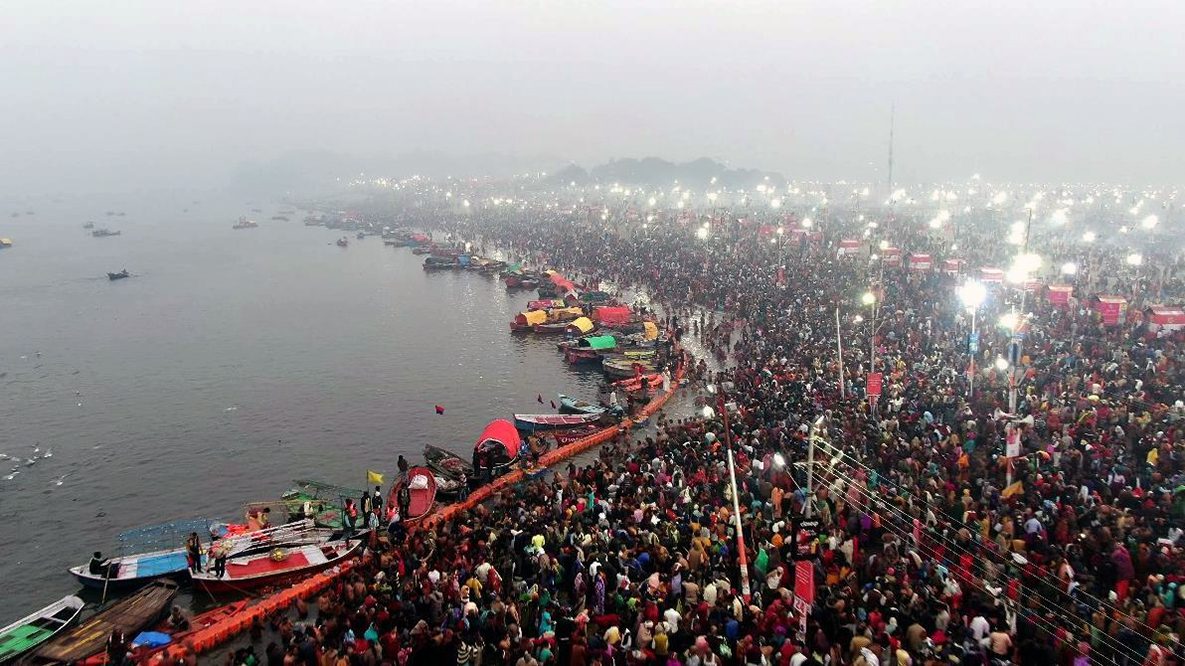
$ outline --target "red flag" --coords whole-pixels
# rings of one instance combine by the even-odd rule
[[[445,411],[444,407],[440,405],[435,405],[435,410],[438,415],[443,415]]]

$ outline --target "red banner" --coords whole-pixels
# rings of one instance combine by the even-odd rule
[[[795,576],[794,593],[796,600],[808,608],[814,604],[815,598],[814,571],[814,564],[810,561],[803,560],[795,562]]]
[[[878,397],[882,391],[882,373],[869,373],[867,381],[867,395],[871,397]]]

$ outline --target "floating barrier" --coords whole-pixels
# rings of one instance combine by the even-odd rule
[[[687,360],[680,367],[673,378],[669,390],[656,396],[634,416],[624,419],[620,422],[544,454],[540,458],[538,467],[552,467],[572,457],[604,443],[621,433],[626,432],[647,420],[664,406],[674,396],[685,373],[685,366],[691,361]],[[522,482],[528,475],[522,470],[514,470],[475,490],[464,500],[440,508],[425,518],[421,523],[422,528],[430,529],[442,521],[450,520],[460,512],[467,511],[488,500],[506,488]]]
[[[220,621],[187,636],[178,644],[171,645],[163,651],[154,656],[152,661],[169,660],[191,653],[201,654],[217,647],[246,631],[257,621],[264,622],[266,618],[277,611],[285,608],[299,599],[308,599],[320,592],[353,568],[353,561],[347,561],[335,569],[319,573],[272,595],[265,597]]]
[[[265,597],[220,621],[187,636],[178,644],[172,645],[154,656],[152,661],[169,660],[192,653],[201,654],[216,648],[249,629],[255,621],[264,622],[267,617],[300,599],[309,599],[326,588],[353,568],[353,561],[348,561],[333,570],[322,572],[272,595]],[[620,423],[606,428],[544,454],[539,461],[539,467],[552,467],[571,457],[598,446],[644,422],[661,409],[676,393],[685,373],[685,366],[690,362],[686,357],[673,378],[669,390],[656,396],[634,416],[624,419]],[[419,528],[428,529],[490,499],[503,490],[523,481],[528,475],[522,470],[515,470],[475,490],[465,500],[438,508],[420,523]]]

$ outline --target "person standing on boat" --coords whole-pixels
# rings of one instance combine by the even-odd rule
[[[371,504],[375,514],[381,517],[382,516],[383,500],[381,490],[381,486],[376,485],[375,487]]]
[[[397,461],[397,467],[399,471],[400,475],[406,475],[409,468],[409,464],[402,454],[399,454]]]
[[[191,572],[196,572],[200,573],[202,571],[201,556],[201,542],[196,532],[191,532],[187,538],[185,543],[189,568]]]
[[[359,504],[360,508],[360,513],[364,516],[370,513],[370,502],[371,500],[369,492],[363,491],[360,500]]]

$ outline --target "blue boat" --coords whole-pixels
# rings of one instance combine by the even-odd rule
[[[590,415],[601,416],[607,413],[616,413],[620,410],[615,410],[582,400],[580,400],[564,394],[559,394],[560,403],[559,410],[560,414],[583,415]]]
[[[188,560],[184,542],[191,532],[196,532],[200,538],[204,537],[202,559],[203,569],[208,561],[205,554],[216,539],[220,548],[232,555],[245,555],[268,550],[276,546],[312,543],[327,540],[334,530],[316,527],[311,519],[265,529],[226,537],[226,524],[206,519],[191,519],[131,530],[120,535],[121,551],[131,553],[110,558],[100,573],[91,573],[89,564],[69,568],[70,573],[84,586],[116,593],[134,590],[155,579],[184,576],[188,571]]]
[[[209,519],[200,518],[174,521],[122,532],[117,538],[120,554],[105,561],[102,570],[92,574],[89,564],[69,568],[69,572],[85,587],[107,590],[111,592],[129,591],[140,588],[146,583],[156,579],[183,574],[188,570],[188,559],[184,543],[190,533],[196,532],[206,547],[226,526]]]

